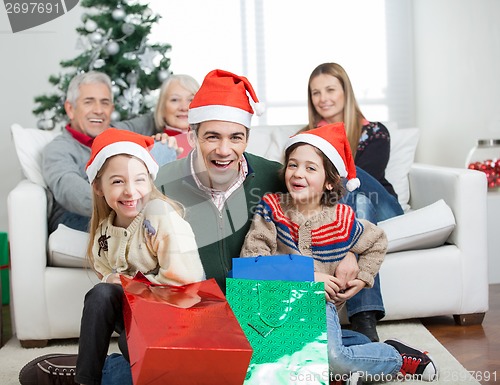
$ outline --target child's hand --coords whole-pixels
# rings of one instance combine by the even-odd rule
[[[105,284],[106,283],[110,283],[117,284],[121,285],[120,275],[127,276],[125,277],[132,278],[131,276],[124,274],[117,273],[113,273],[106,276]]]
[[[336,268],[334,275],[340,280],[340,286],[342,290],[346,290],[348,287],[348,282],[354,280],[359,272],[359,268],[355,254],[349,251]]]
[[[344,300],[338,300],[338,294],[341,289],[339,285],[340,281],[335,277],[331,275],[324,273],[318,272],[314,272],[315,282],[323,282],[324,284],[326,300],[329,302],[332,302],[337,305],[343,302]]]
[[[366,286],[365,282],[359,279],[355,279],[353,280],[348,282],[347,285],[347,289],[343,290],[343,292],[337,294],[337,296],[338,300],[345,301],[351,298]]]

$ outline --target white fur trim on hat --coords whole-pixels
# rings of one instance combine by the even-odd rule
[[[346,178],[348,174],[346,169],[345,164],[343,159],[335,148],[331,143],[319,136],[313,134],[301,133],[289,138],[286,144],[285,149],[296,143],[306,143],[314,146],[321,150],[330,160],[336,168],[340,176]]]
[[[159,169],[158,165],[148,150],[144,147],[136,143],[127,141],[118,141],[110,144],[101,149],[97,154],[91,164],[87,166],[86,172],[89,179],[89,183],[93,182],[97,174],[107,159],[115,155],[122,154],[131,155],[143,161],[147,168],[153,179],[155,179]]]
[[[239,108],[223,105],[208,105],[189,109],[188,114],[188,120],[189,124],[195,124],[213,120],[227,121],[241,124],[249,129],[251,122],[252,114]]]

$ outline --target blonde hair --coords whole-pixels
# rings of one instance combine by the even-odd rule
[[[89,244],[88,242],[86,257],[89,263],[89,265],[95,272],[94,264],[93,246],[97,235],[98,238],[97,230],[100,224],[110,215],[113,210],[108,204],[103,196],[97,195],[95,189],[97,183],[101,183],[101,177],[105,170],[110,159],[118,155],[124,155],[130,158],[139,159],[129,154],[117,154],[105,160],[103,165],[99,170],[92,184],[92,202],[93,208],[89,226]],[[184,208],[180,203],[169,198],[164,195],[157,189],[151,176],[149,176],[152,189],[149,196],[149,200],[160,199],[168,203],[182,216],[184,216]]]
[[[345,127],[348,140],[350,144],[352,155],[355,156],[362,131],[364,116],[361,111],[355,97],[351,82],[346,72],[343,67],[336,63],[323,63],[316,67],[312,72],[309,78],[308,87],[308,125],[303,130],[316,128],[318,123],[323,119],[316,110],[312,102],[311,90],[310,86],[313,79],[322,74],[330,75],[338,79],[344,91],[344,103],[343,120]]]
[[[199,90],[200,86],[196,80],[192,76],[181,74],[176,75],[170,75],[163,83],[161,87],[159,98],[155,108],[154,116],[156,128],[158,132],[162,131],[166,123],[164,119],[163,112],[163,106],[165,105],[168,87],[174,82],[179,83],[182,87],[186,89],[194,95]]]

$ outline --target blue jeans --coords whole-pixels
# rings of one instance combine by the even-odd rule
[[[359,188],[353,191],[348,193],[342,198],[341,202],[349,205],[355,212],[357,218],[365,219],[375,224],[386,219],[403,214],[403,211],[397,199],[386,190],[378,181],[365,171],[356,166],[356,172],[361,184]],[[381,319],[385,314],[385,309],[383,303],[380,286],[380,278],[377,274],[373,287],[364,289],[346,302],[348,317],[363,311],[375,311],[377,319]]]
[[[121,354],[113,353],[107,357],[104,365],[101,385],[133,385],[130,364]]]
[[[169,148],[167,144],[163,144],[156,140],[153,147],[150,151],[151,154],[160,167],[164,165],[177,159],[177,155],[175,150],[170,147]]]
[[[343,342],[342,334],[346,332],[341,330],[338,314],[335,306],[331,303],[327,303],[326,311],[327,315],[328,356],[330,369],[333,375],[346,375],[352,372],[360,371],[365,376],[371,376],[390,375],[395,376],[399,371],[402,365],[402,359],[400,353],[394,348],[388,344],[376,342],[370,342],[347,346]]]
[[[348,192],[339,202],[349,205],[355,211],[357,218],[365,219],[375,224],[387,219],[400,215],[404,213],[397,199],[392,195],[373,177],[365,171],[356,166],[356,172],[357,176],[360,181],[360,187],[352,192]]]
[[[84,232],[88,232],[88,228],[90,220],[90,218],[72,212],[66,211],[61,216],[56,223],[53,224],[54,228],[49,229],[50,234],[51,233],[56,230],[59,224],[63,224],[70,228]]]

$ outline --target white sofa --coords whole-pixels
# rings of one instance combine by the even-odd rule
[[[412,164],[419,132],[402,130],[391,131],[392,139],[390,181],[394,184],[407,211],[405,215],[380,224],[388,234],[390,249],[380,273],[387,320],[407,319],[443,315],[454,315],[459,324],[481,323],[488,306],[487,248],[486,241],[486,180],[484,174],[472,170]],[[83,268],[82,258],[85,248],[86,234],[62,227],[47,240],[47,201],[45,185],[39,171],[40,150],[53,137],[52,133],[13,125],[12,129],[14,141],[25,177],[8,195],[9,234],[11,257],[12,313],[14,330],[23,347],[43,346],[51,339],[78,337],[84,294],[98,281],[90,268]],[[249,150],[271,158],[279,156],[283,141],[296,127],[257,127],[251,129]]]

